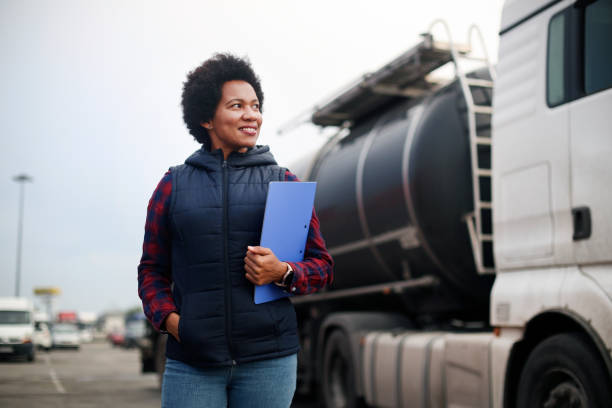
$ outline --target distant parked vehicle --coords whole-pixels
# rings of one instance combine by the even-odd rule
[[[58,323],[53,325],[52,330],[52,338],[53,348],[67,348],[80,349],[80,333],[78,328],[76,324],[72,323]]]
[[[124,347],[129,348],[138,347],[142,341],[146,333],[146,316],[142,313],[134,313],[126,317],[125,328],[125,334]]]
[[[90,343],[92,342],[94,337],[93,334],[93,328],[89,327],[86,325],[79,323],[78,328],[79,326],[79,331],[81,343]]]
[[[28,361],[34,361],[35,357],[35,350],[33,340],[34,327],[32,303],[27,298],[8,297],[4,298],[0,298],[0,356],[25,356]]]
[[[125,336],[123,333],[116,331],[117,332],[112,332],[108,334],[108,339],[113,346],[123,346],[125,341]]]
[[[35,346],[39,349],[43,349],[47,351],[51,349],[52,345],[52,338],[50,329],[46,322],[39,322],[35,322],[33,336],[33,342]]]
[[[95,327],[98,319],[98,315],[93,312],[87,312],[79,311],[78,314],[78,326],[80,330],[81,334],[81,343],[89,343],[94,341],[95,333]]]

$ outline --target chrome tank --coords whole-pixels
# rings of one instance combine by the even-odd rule
[[[422,297],[413,307],[414,311],[431,310],[462,310],[487,302],[493,277],[477,275],[464,216],[473,210],[471,162],[465,101],[457,81],[419,101],[398,101],[374,114],[352,128],[350,133],[318,157],[308,178],[318,182],[315,205],[327,246],[335,261],[335,272],[332,290],[351,288],[431,275],[439,277],[440,285],[431,296],[406,293],[413,300]]]

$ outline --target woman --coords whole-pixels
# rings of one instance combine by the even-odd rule
[[[313,293],[332,281],[332,260],[325,247],[314,209],[308,236],[304,260],[296,263],[279,260],[270,249],[257,246],[260,236],[268,184],[272,181],[297,181],[295,175],[277,165],[267,146],[256,145],[262,123],[263,92],[258,78],[247,61],[228,54],[217,54],[189,74],[182,93],[183,118],[190,132],[202,146],[181,165],[171,168],[163,177],[149,202],[142,256],[138,271],[139,293],[146,315],[156,329],[169,332],[162,390],[162,407],[222,406],[243,407],[289,407],[295,390],[298,343],[296,316],[291,303],[287,298],[256,305],[253,301],[253,286],[274,282],[294,294]]]

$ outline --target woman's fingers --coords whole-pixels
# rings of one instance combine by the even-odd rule
[[[244,268],[246,272],[245,277],[252,283],[256,283],[254,282],[256,279],[256,274],[253,269],[249,265],[245,263],[245,264]]]
[[[245,257],[244,258],[244,268],[247,273],[245,276],[250,282],[258,285],[265,284],[279,279],[283,276],[279,269],[287,269],[276,257],[274,253],[269,248],[254,246],[249,246]]]
[[[250,281],[252,284],[256,285],[258,284],[256,280],[249,274],[247,274],[249,273],[245,274],[246,279]]]
[[[258,246],[247,246],[247,254],[250,252],[254,254],[263,255],[267,255],[271,253],[272,252],[269,248]]]
[[[260,285],[264,282],[263,281],[260,275],[255,272],[251,267],[245,264],[245,269],[247,273],[245,275],[246,279],[248,280],[255,285]]]
[[[255,272],[255,274],[259,272],[259,265],[253,260],[247,257],[244,258],[245,266],[245,270],[247,266],[251,269],[254,274]]]
[[[259,274],[253,269],[253,267],[245,263],[245,267],[244,268],[247,273],[254,277],[255,277]]]
[[[262,265],[265,260],[265,258],[261,255],[248,251],[245,258],[245,263],[248,258],[255,266],[262,266]]]

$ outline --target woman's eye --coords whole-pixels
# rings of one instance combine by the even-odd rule
[[[234,107],[236,108],[240,108],[241,106],[241,104],[239,103],[234,103],[236,104],[232,104],[231,107],[234,108]]]
[[[258,104],[254,104],[253,106],[253,110],[254,109],[258,111],[260,110],[260,105]]]

